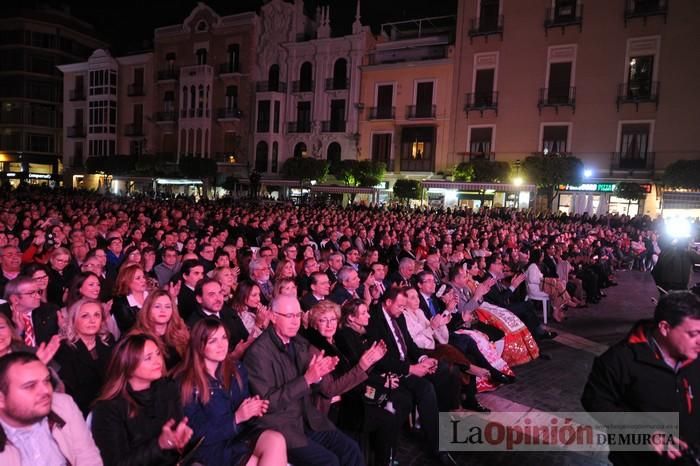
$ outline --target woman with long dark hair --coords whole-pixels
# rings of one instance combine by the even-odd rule
[[[121,332],[125,333],[129,331],[135,323],[137,314],[142,307],[148,295],[147,286],[147,281],[142,267],[137,263],[123,265],[120,269],[116,280],[114,293],[115,295],[112,306],[112,311]]]
[[[270,402],[250,395],[247,373],[242,365],[228,357],[229,344],[227,330],[218,319],[208,317],[197,322],[192,328],[191,341],[183,363],[175,373],[181,384],[181,397],[185,413],[196,437],[203,436],[204,442],[195,454],[195,459],[204,464],[228,466],[238,465],[283,466],[287,464],[286,445],[284,438],[280,433],[269,430],[258,432],[251,428],[248,421],[265,414]]]
[[[105,383],[92,412],[92,431],[95,442],[100,450],[105,466],[127,465],[131,466],[176,465],[192,436],[192,430],[183,416],[179,390],[175,382],[164,377],[165,366],[159,343],[155,337],[144,333],[132,333],[125,336],[115,347],[107,372]]]

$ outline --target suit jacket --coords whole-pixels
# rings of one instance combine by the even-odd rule
[[[130,305],[126,296],[118,296],[113,299],[111,311],[122,334],[126,333],[133,327],[136,322],[137,314],[141,309],[137,306]]]
[[[319,301],[311,292],[307,292],[300,301],[300,304],[303,311],[307,311],[311,309],[314,305],[318,303]]]
[[[46,343],[55,335],[59,333],[58,318],[58,312],[59,308],[55,304],[49,303],[42,303],[40,306],[32,311],[32,324],[37,346],[42,343]],[[4,303],[0,305],[0,311],[6,315],[11,322],[13,317],[9,303]]]
[[[398,344],[395,339],[391,329],[383,314],[382,306],[376,306],[372,311],[367,331],[367,341],[374,341],[383,340],[387,346],[387,354],[375,365],[374,370],[379,373],[391,372],[400,375],[405,375],[409,374],[409,366],[418,362],[419,358],[426,353],[418,347],[413,340],[408,330],[404,315],[399,316],[396,321],[400,330],[407,348],[405,359],[401,360]]]
[[[500,307],[508,308],[514,300],[514,293],[509,287],[505,285],[499,280],[484,296],[484,301]]]
[[[329,300],[334,302],[337,304],[342,306],[346,302],[354,297],[346,288],[339,284],[338,284],[331,293],[328,297]]]
[[[293,354],[289,353],[271,325],[267,330],[260,335],[246,352],[244,363],[248,370],[250,392],[270,401],[268,412],[254,422],[260,430],[271,429],[278,431],[286,438],[287,448],[298,448],[308,445],[308,440],[304,431],[322,431],[335,430],[334,426],[325,415],[316,408],[311,397],[312,389],[303,377],[311,359],[311,354],[308,341],[298,335],[291,339],[290,344],[294,346]]]
[[[247,339],[249,334],[239,315],[232,309],[225,305],[219,313],[218,318],[227,330],[229,337],[229,351],[232,351],[239,342]],[[191,329],[198,321],[208,317],[199,306],[190,316],[186,322]]]
[[[418,292],[420,303],[420,308],[423,312],[427,319],[430,320],[434,316],[430,310],[429,304],[420,292]],[[446,307],[444,303],[433,294],[430,298],[436,310],[436,313],[441,313]]]
[[[182,283],[178,297],[178,310],[183,320],[187,321],[190,315],[199,309],[199,304],[196,299],[194,291],[192,290],[183,283]]]

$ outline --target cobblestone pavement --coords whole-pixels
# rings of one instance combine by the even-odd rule
[[[580,397],[595,355],[603,352],[608,346],[622,339],[637,320],[652,317],[654,306],[650,298],[658,296],[653,280],[649,274],[635,271],[624,271],[617,274],[619,285],[605,290],[608,296],[599,303],[588,308],[573,310],[568,313],[568,319],[562,324],[549,325],[561,334],[554,341],[544,342],[540,347],[542,352],[552,357],[548,360],[542,358],[514,369],[518,379],[515,384],[504,386],[492,393],[479,395],[480,401],[495,411],[582,411]],[[606,455],[577,452],[556,452],[506,453],[475,453],[461,452],[452,454],[460,465],[500,466],[553,465],[573,465],[588,466],[607,465]],[[417,466],[432,465],[436,462],[425,455],[422,442],[405,432],[399,444],[398,459],[401,466]]]

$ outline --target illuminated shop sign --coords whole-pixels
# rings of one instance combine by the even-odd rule
[[[616,185],[615,183],[584,183],[579,186],[565,185],[559,185],[558,191],[576,191],[599,192],[614,192]],[[651,184],[639,184],[645,193],[651,193]]]

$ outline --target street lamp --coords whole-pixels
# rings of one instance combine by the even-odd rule
[[[513,184],[517,186],[521,186],[523,183],[523,179],[521,177],[517,177],[513,179]]]
[[[584,178],[591,178],[593,175],[593,170],[591,169],[584,169],[583,174]]]

